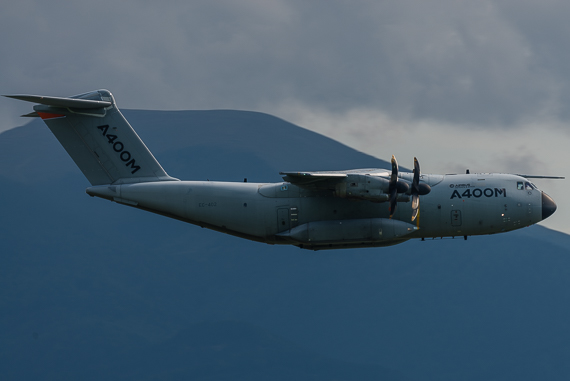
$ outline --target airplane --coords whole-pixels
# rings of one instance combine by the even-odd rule
[[[69,97],[58,97],[31,95],[5,95],[11,98],[35,103],[34,112],[22,116],[41,118],[59,141],[92,185],[86,189],[86,194],[239,237],[268,244],[283,244],[311,250],[391,246],[412,239],[455,237],[493,234],[510,231],[537,223],[552,215],[557,207],[553,199],[534,185],[529,178],[557,178],[561,177],[490,173],[471,173],[447,175],[421,174],[419,162],[414,158],[413,172],[401,172],[395,157],[391,157],[391,169],[361,169],[341,171],[280,172],[284,181],[277,183],[182,181],[168,175],[121,113],[112,94],[107,90],[97,90]]]

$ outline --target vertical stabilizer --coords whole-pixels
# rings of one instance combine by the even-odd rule
[[[29,95],[13,95],[9,97],[39,104],[33,107],[36,112],[25,116],[40,116],[93,186],[97,185],[176,180],[167,174],[118,109],[111,93],[105,89],[66,98]]]

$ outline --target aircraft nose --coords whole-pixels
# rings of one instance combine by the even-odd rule
[[[553,200],[550,196],[543,192],[542,193],[542,218],[543,220],[547,218],[553,214],[556,210],[557,206]]]

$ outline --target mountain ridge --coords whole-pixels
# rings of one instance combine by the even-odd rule
[[[98,377],[114,378],[117,368],[104,368],[114,358],[107,355],[138,348],[158,348],[161,342],[176,348],[170,339],[197,325],[231,320],[282,337],[322,359],[336,359],[348,369],[361,369],[363,375],[387,369],[385,379],[476,380],[492,376],[498,380],[529,379],[540,372],[550,379],[566,379],[568,368],[562,359],[570,357],[569,348],[570,263],[568,235],[537,226],[499,235],[426,241],[413,240],[394,247],[313,253],[286,246],[272,246],[244,240],[88,196],[83,191],[89,184],[46,127],[39,121],[0,134],[0,308],[0,371],[14,379],[51,379],[89,376],[88,369],[99,369]],[[240,181],[280,181],[279,170],[383,167],[383,162],[276,118],[250,113],[230,124],[232,112],[177,112],[170,122],[170,112],[124,111],[126,117],[170,175],[190,180],[195,178]],[[184,368],[163,368],[147,375],[159,378],[186,374]],[[226,370],[215,367],[201,376],[214,379]],[[204,127],[206,115],[216,128]],[[244,329],[234,328],[238,336]],[[300,375],[304,367],[297,362]],[[246,360],[255,362],[256,354]],[[508,370],[518,364],[517,372]]]

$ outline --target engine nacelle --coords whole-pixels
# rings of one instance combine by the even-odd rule
[[[379,177],[364,175],[351,175],[344,181],[335,185],[335,197],[365,200],[373,202],[384,202],[389,201],[390,197],[389,193],[389,180]],[[406,202],[409,201],[409,196],[404,195],[409,192],[409,185],[405,182],[399,180],[397,184],[398,188],[398,201]]]

